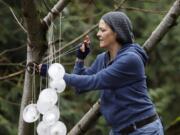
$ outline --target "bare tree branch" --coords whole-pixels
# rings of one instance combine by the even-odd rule
[[[10,6],[9,8],[12,14],[16,21],[25,33],[27,33],[27,31],[24,27],[20,22],[16,16],[12,8]]]
[[[24,63],[0,63],[0,66],[19,66],[24,68],[26,66],[22,64]]]
[[[157,27],[152,33],[150,37],[146,41],[143,46],[144,49],[148,52],[150,52],[161,40],[165,35],[173,26],[177,25],[177,21],[176,23],[178,16],[179,18],[180,12],[180,0],[176,0],[173,5],[169,11],[158,26]]]
[[[132,0],[132,1],[145,2],[152,3],[156,3],[160,1],[161,0]]]
[[[0,77],[0,80],[3,80],[11,78],[21,74],[24,73],[24,70],[20,70],[20,71],[10,74],[6,76]]]
[[[59,14],[64,8],[65,6],[66,8],[67,4],[72,0],[59,0],[57,4],[53,7],[46,17],[44,17],[42,24],[43,22],[44,26],[48,28],[51,24],[52,22]]]
[[[149,10],[140,8],[130,7],[122,7],[122,9],[131,10],[132,11],[136,11],[148,13],[159,14],[163,15],[168,12],[166,11],[161,11]]]
[[[7,7],[8,7],[12,14],[14,18],[22,29],[26,34],[27,32],[27,31],[17,18],[14,12],[12,7],[8,4],[1,0],[0,1],[2,3]]]
[[[4,51],[0,53],[0,56],[4,55],[5,53],[17,51],[26,47],[25,45],[21,46],[16,48],[4,50]]]

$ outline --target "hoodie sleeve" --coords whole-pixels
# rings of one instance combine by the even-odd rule
[[[82,75],[91,75],[96,73],[97,72],[97,68],[96,68],[99,62],[99,57],[98,55],[96,59],[90,67],[85,67],[84,65],[84,61],[78,61],[76,62],[73,70],[73,74]]]
[[[142,62],[138,57],[136,54],[129,53],[122,56],[111,65],[105,69],[104,69],[93,75],[81,75],[69,74],[65,74],[64,79],[66,81],[67,85],[70,85],[76,88],[78,94],[79,93],[84,92],[92,90],[103,89],[114,89],[119,88],[145,78],[144,71],[144,67]]]

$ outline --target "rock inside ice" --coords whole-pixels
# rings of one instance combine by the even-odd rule
[[[37,105],[35,104],[30,104],[24,108],[23,113],[23,120],[28,123],[30,123],[34,122],[39,118],[40,114],[37,109]]]
[[[66,135],[67,131],[67,129],[64,123],[60,121],[57,122],[53,125],[52,126],[50,129],[50,135]]]
[[[57,106],[54,106],[54,107],[43,115],[43,120],[46,124],[50,126],[54,124],[58,121],[60,116],[60,112]]]
[[[49,102],[53,104],[57,104],[56,103],[58,99],[58,96],[55,90],[50,88],[46,88],[48,89],[45,89],[40,92],[39,99],[37,99],[41,102]]]
[[[38,135],[50,135],[50,128],[45,122],[41,121],[38,125],[37,127],[37,131]]]
[[[47,102],[38,100],[37,103],[37,107],[38,111],[42,114],[44,114],[54,106],[55,105],[50,102]]]
[[[50,66],[48,70],[48,73],[51,79],[55,80],[59,80],[63,78],[65,73],[65,69],[64,68],[61,64],[57,63],[55,63],[51,65]]]
[[[60,80],[52,80],[50,83],[50,87],[56,91],[56,92],[60,93],[64,91],[66,87],[66,84],[64,80],[62,79]]]

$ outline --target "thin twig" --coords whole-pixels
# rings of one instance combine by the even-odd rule
[[[5,6],[9,8],[11,6],[9,4],[2,0],[0,0],[1,3],[5,5]]]
[[[161,11],[149,10],[140,8],[130,7],[120,7],[123,9],[134,11],[138,11],[148,13],[158,14],[163,15],[167,13],[167,11]]]
[[[138,1],[151,3],[156,3],[160,1],[161,0],[131,0],[134,1]]]
[[[114,10],[115,11],[119,10],[123,5],[126,1],[129,1],[127,0],[122,0],[120,3]]]
[[[27,31],[24,27],[19,21],[16,16],[12,8],[10,6],[9,8],[10,10],[13,15],[14,18],[22,29],[23,29],[24,32],[27,33]]]
[[[44,5],[45,5],[46,9],[53,14],[53,13],[45,1],[46,0],[42,0]]]
[[[84,9],[88,9],[91,4],[94,4],[96,8],[97,8],[94,2],[94,0],[88,0],[87,3],[87,4]]]
[[[14,18],[22,29],[23,29],[24,32],[27,33],[27,31],[19,21],[16,16],[14,12],[12,7],[8,4],[5,2],[1,0],[0,1],[2,3],[7,7],[8,7],[12,14]]]
[[[4,51],[0,53],[0,56],[4,55],[5,53],[17,51],[26,47],[26,45],[24,45],[16,48],[4,50]]]
[[[22,64],[24,63],[0,63],[0,66],[17,66],[24,67],[26,66]]]
[[[10,74],[6,76],[0,77],[0,80],[3,80],[8,79],[21,74],[24,73],[24,69],[22,70],[21,70],[17,72]]]
[[[43,25],[44,23],[44,26],[48,28],[57,16],[61,14],[59,13],[64,9],[65,5],[66,7],[67,5],[71,0],[59,0],[55,6],[54,4],[54,6],[47,15],[47,16],[44,17],[42,23]]]

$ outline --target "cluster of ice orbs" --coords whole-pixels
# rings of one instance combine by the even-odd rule
[[[61,93],[65,90],[66,84],[64,80],[63,79],[65,73],[65,69],[64,68],[61,64],[57,63],[55,63],[49,66],[48,72],[49,78],[50,76],[49,88],[44,89],[40,92],[39,97],[37,101],[37,104],[30,104],[26,106],[23,112],[23,120],[28,123],[30,123],[34,122],[38,119],[40,118],[40,113],[42,116],[42,121],[40,121],[37,127],[37,131],[38,135],[66,135],[67,131],[67,129],[65,125],[62,121],[59,121],[60,116],[60,112],[58,106],[56,105],[58,100],[58,96],[57,93]]]

